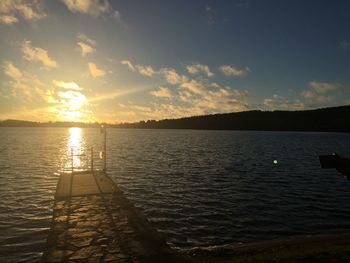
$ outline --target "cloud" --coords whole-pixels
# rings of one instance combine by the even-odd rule
[[[245,69],[237,69],[232,66],[228,65],[223,65],[219,67],[219,69],[224,75],[229,76],[236,76],[236,77],[244,75],[251,71],[250,70],[247,66]]]
[[[345,50],[350,50],[350,41],[343,41],[339,42],[339,47]]]
[[[53,80],[53,84],[57,86],[58,87],[65,89],[78,90],[82,90],[82,89],[79,85],[74,82],[67,82],[55,80]]]
[[[192,93],[191,93],[187,91],[180,91],[179,94],[179,99],[184,102],[189,102],[191,101]]]
[[[193,64],[195,65],[190,65],[186,67],[187,71],[191,74],[198,74],[200,71],[209,77],[211,77],[215,75],[212,73],[207,65],[199,64]]]
[[[157,74],[158,75],[162,75],[169,84],[176,85],[184,83],[190,81],[187,77],[176,72],[176,70],[172,68],[162,68],[159,70],[154,70],[152,66],[148,65],[149,66],[137,65],[133,65],[132,61],[126,60],[122,60],[120,63],[127,66],[131,71],[136,72],[137,72],[142,75],[150,77]]]
[[[3,66],[4,72],[6,75],[14,79],[20,79],[23,75],[21,71],[16,67],[15,67],[13,63],[9,61],[5,61]]]
[[[263,105],[264,109],[273,110],[304,110],[305,108],[305,104],[299,100],[293,101],[286,100],[279,96],[275,96],[274,94],[273,98],[268,98],[263,100]]]
[[[120,13],[117,11],[113,10],[113,9],[108,0],[62,0],[63,2],[71,12],[75,13],[90,14],[88,15],[98,16],[102,14],[109,14],[113,17],[117,19],[121,18],[120,17]]]
[[[251,4],[249,1],[241,1],[242,2],[238,2],[236,5],[237,7],[242,8],[248,8],[252,5]]]
[[[87,99],[84,94],[80,93],[82,92],[67,90],[69,91],[62,91],[58,92],[58,97],[62,98],[61,99],[60,102],[66,106],[68,106],[70,111],[75,111],[79,109],[87,103]]]
[[[0,23],[10,25],[18,22],[18,20],[15,16],[11,15],[4,15],[0,16]]]
[[[187,77],[176,72],[176,70],[171,68],[162,68],[160,71],[160,73],[164,75],[166,81],[170,84],[174,85],[181,84],[189,81]]]
[[[181,84],[180,87],[187,90],[179,92],[179,99],[184,102],[188,103],[194,106],[199,107],[206,113],[216,113],[223,112],[240,111],[248,109],[250,107],[248,103],[241,100],[247,98],[249,93],[246,91],[240,91],[236,90],[232,91],[228,88],[216,88],[213,90],[207,87],[202,83],[196,80],[192,80]],[[240,100],[234,98],[239,96],[240,94]]]
[[[202,115],[206,113],[202,108],[195,106],[190,106],[186,107],[177,105],[163,103],[159,104],[156,103],[150,106],[136,105],[129,103],[125,108],[123,107],[122,111],[118,111],[117,118],[119,118],[119,115],[124,115],[126,114],[132,116],[132,121],[138,121],[147,119],[158,120],[168,118],[174,118],[187,117],[197,115]],[[130,119],[125,120],[119,120],[122,121],[130,121]]]
[[[90,38],[89,37],[82,33],[78,33],[77,37],[82,41],[87,43],[92,46],[96,46],[96,41]]]
[[[331,96],[320,94],[316,92],[308,90],[309,91],[304,91],[302,92],[302,96],[306,99],[307,99],[315,103],[320,104],[326,104],[330,102],[331,102],[332,98]]]
[[[140,74],[145,76],[152,77],[153,75],[158,73],[150,66],[136,65],[134,66],[132,62],[128,60],[122,60],[120,63],[124,65],[128,66],[129,69],[134,72],[136,71]]]
[[[3,70],[5,74],[12,80],[8,82],[10,88],[8,91],[8,95],[22,101],[43,100],[45,97],[45,92],[46,86],[39,80],[37,76],[21,70],[15,66],[13,62],[9,61],[5,61],[3,64]]]
[[[236,97],[244,98],[248,98],[250,95],[249,91],[245,90],[233,90],[233,95]]]
[[[29,61],[38,61],[42,63],[44,67],[49,68],[56,68],[58,67],[58,63],[54,60],[50,58],[47,51],[41,48],[36,47],[32,47],[30,41],[24,41],[24,42],[21,47],[22,52],[23,54],[23,58]]]
[[[312,103],[319,105],[323,105],[329,103],[333,100],[332,96],[328,95],[328,93],[336,91],[341,87],[341,85],[337,83],[329,83],[323,82],[311,81],[309,84],[309,90],[305,90],[300,94],[306,99]]]
[[[152,67],[150,66],[145,66],[137,65],[135,66],[139,73],[142,75],[146,76],[151,77],[156,73]]]
[[[339,88],[339,84],[335,83],[329,83],[321,82],[311,81],[309,84],[310,88],[314,91],[318,93],[325,93],[329,91],[333,91],[338,89]]]
[[[100,69],[96,66],[97,65],[91,62],[89,62],[88,65],[89,71],[92,77],[97,78],[97,77],[101,77],[106,75],[106,72],[104,70]]]
[[[185,82],[181,84],[181,87],[186,89],[192,92],[193,93],[201,95],[206,94],[208,90],[207,89],[203,84],[196,80],[190,80],[192,81]]]
[[[213,82],[212,84],[211,82],[211,87],[218,88],[221,86],[217,83]]]
[[[6,24],[10,25],[18,22],[18,15],[27,20],[37,20],[42,18],[47,15],[42,11],[42,5],[40,1],[34,0],[0,0],[0,23]]]
[[[225,89],[220,89],[219,91],[215,92],[210,92],[205,96],[195,99],[192,101],[193,105],[199,106],[200,107],[205,111],[209,113],[215,113],[230,112],[243,111],[249,109],[249,104],[233,98],[231,92]]]
[[[163,87],[159,87],[159,89],[157,90],[151,91],[150,94],[156,97],[172,98],[172,94],[169,88]]]
[[[127,65],[130,70],[134,72],[135,72],[135,68],[132,63],[128,60],[122,60],[120,63],[124,65]]]
[[[95,49],[91,46],[90,45],[83,42],[79,42],[76,44],[78,44],[81,50],[81,54],[83,58],[84,57],[88,54],[94,53]]]
[[[207,16],[207,22],[208,26],[210,26],[214,24],[215,23],[212,9],[210,6],[206,6],[205,9]]]

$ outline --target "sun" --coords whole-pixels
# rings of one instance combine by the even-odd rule
[[[53,82],[60,90],[51,90],[48,94],[48,102],[55,104],[50,110],[56,115],[56,119],[60,121],[91,121],[91,111],[88,110],[89,103],[87,98],[83,93],[79,85],[74,82],[68,82],[58,81],[54,80]]]

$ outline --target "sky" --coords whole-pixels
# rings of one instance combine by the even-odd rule
[[[198,115],[251,110],[301,110],[350,104],[350,1],[258,0],[225,0],[218,1],[178,0],[174,1],[154,0],[0,0],[0,120],[16,119],[45,122],[50,121],[70,121],[119,123],[153,119],[175,118]]]

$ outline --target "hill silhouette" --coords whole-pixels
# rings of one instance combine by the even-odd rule
[[[294,111],[263,111],[257,110],[241,112],[196,116],[176,119],[152,120],[142,121],[134,123],[109,124],[103,123],[106,127],[127,128],[160,129],[193,129],[216,130],[255,130],[278,131],[327,131],[350,132],[350,106],[333,107],[312,110]],[[102,123],[63,122],[46,122],[44,123],[18,120],[6,120],[0,122],[0,127],[99,127]]]
[[[129,128],[173,129],[202,129],[225,130],[255,130],[278,131],[333,131],[350,132],[350,106],[335,107],[312,110],[296,111],[262,111],[258,110],[232,113],[218,114],[175,119],[168,119],[156,121],[152,120],[135,123],[126,123],[118,125],[118,127]]]

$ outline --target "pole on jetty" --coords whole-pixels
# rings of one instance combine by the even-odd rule
[[[101,127],[101,134],[102,132],[104,136],[104,140],[103,155],[103,171],[106,172],[106,137],[107,131],[106,133],[106,128],[103,124]]]
[[[91,171],[92,173],[94,168],[93,165],[93,147],[91,147]]]
[[[71,166],[72,174],[74,171],[74,150],[75,149],[71,148]]]

